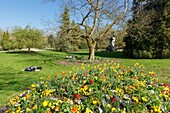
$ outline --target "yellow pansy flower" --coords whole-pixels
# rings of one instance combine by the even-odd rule
[[[96,66],[94,66],[94,69],[96,69]]]
[[[146,97],[142,97],[142,100],[145,102],[149,101],[147,100]]]
[[[96,76],[93,78],[96,80],[98,80],[98,77]]]
[[[140,63],[135,63],[134,66],[138,66],[139,64]]]
[[[52,102],[49,102],[48,106],[51,107],[52,106]]]
[[[50,93],[50,91],[49,90],[45,90],[44,92],[47,97]]]
[[[87,81],[85,80],[83,81],[84,85]]]
[[[30,112],[31,109],[30,108],[26,108],[26,112]]]
[[[92,92],[94,90],[91,88],[89,88],[89,92]]]
[[[45,101],[42,103],[45,108],[48,104],[48,101]]]
[[[113,112],[117,109],[113,107],[111,110]]]
[[[37,86],[34,84],[32,84],[31,87],[34,88]]]
[[[133,96],[132,99],[136,102],[138,103],[139,102],[138,98]]]
[[[58,103],[62,103],[62,101],[61,100],[57,100]]]
[[[34,105],[32,109],[37,109],[37,105]]]
[[[93,113],[90,108],[86,108],[86,109],[85,113]]]
[[[88,86],[86,84],[84,87],[85,92],[87,89],[88,91]]]
[[[96,99],[94,102],[93,100],[93,104],[96,105],[97,103]]]
[[[115,74],[116,72],[118,71],[114,69]]]

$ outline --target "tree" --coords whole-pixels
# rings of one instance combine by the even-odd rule
[[[10,41],[9,32],[7,31],[3,33],[2,42],[1,43],[3,50],[9,50],[10,48]]]
[[[69,9],[68,8],[64,8],[64,11],[62,15],[61,13],[61,24],[60,29],[62,30],[71,28],[70,27],[70,22]]]
[[[52,34],[48,36],[48,43],[50,46],[50,47],[54,48],[54,46],[55,40],[53,35]]]
[[[101,38],[105,38],[107,34],[116,23],[117,22],[118,22],[125,13],[127,9],[127,0],[124,0],[124,5],[119,5],[118,1],[116,0],[65,0],[64,2],[70,6],[71,8],[69,9],[73,11],[76,13],[74,17],[75,19],[77,14],[78,18],[79,21],[78,24],[79,24],[81,28],[83,28],[85,32],[82,33],[78,31],[78,36],[85,39],[87,43],[89,50],[89,61],[94,60],[95,53],[95,49],[97,41]],[[105,26],[105,27],[104,31],[100,32],[100,30],[99,30],[101,26]],[[74,27],[72,27],[71,30],[75,30]],[[123,6],[123,10],[122,8]],[[56,1],[58,0],[55,0]],[[69,4],[70,3],[72,4]]]
[[[67,8],[65,8],[63,14],[62,12],[61,17],[60,24],[61,22],[60,29],[58,32],[59,36],[58,34],[57,41],[57,45],[58,51],[64,51],[66,52],[71,51],[71,43],[70,45],[71,40],[68,34],[67,30],[70,29],[70,22],[69,9]]]
[[[115,31],[115,35],[116,39],[115,43],[116,47],[121,48],[119,49],[123,49],[125,45],[123,41],[123,39],[126,35],[127,34],[125,29],[121,29],[123,30],[119,30]]]
[[[114,32],[114,30],[112,27],[104,38],[99,38],[98,42],[97,40],[96,49],[97,52],[97,49],[107,49],[105,48],[109,45],[110,39],[110,37],[113,36]],[[101,28],[99,29],[101,33],[102,32],[106,29],[104,28]]]
[[[0,28],[0,46],[1,48],[1,43],[3,35],[3,32]]]
[[[41,48],[43,45],[43,32],[37,29],[33,28],[32,28],[29,26],[24,27],[26,28],[16,27],[15,28],[13,31],[13,36],[15,37],[15,41],[18,49],[22,49],[24,47],[28,48],[28,52],[30,52],[30,49],[33,48]]]
[[[77,24],[76,23],[74,19],[71,24],[71,27],[74,27],[75,30],[72,30],[69,34],[70,39],[71,38],[70,42],[71,40],[71,46],[73,51],[78,51],[79,49],[79,48],[81,41],[80,37],[77,37],[77,32],[75,31],[79,31],[80,33],[80,26]]]
[[[170,42],[170,36],[167,32],[167,31],[169,28],[169,21],[167,20],[168,16],[166,15],[169,14],[165,11],[170,8],[170,5],[168,5],[168,0],[149,0],[145,1],[142,1],[140,4],[138,13],[135,13],[135,14],[132,20],[129,21],[128,26],[127,35],[124,39],[124,40],[126,44],[124,51],[125,55],[130,56],[128,57],[143,58],[162,58],[169,57],[170,55]]]
[[[18,26],[19,27],[15,27],[12,34],[13,35],[15,39],[13,40],[15,40],[16,48],[21,50],[21,48],[22,50],[26,42],[25,41],[25,31],[26,33],[25,29]]]

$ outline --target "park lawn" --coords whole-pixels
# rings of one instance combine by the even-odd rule
[[[39,80],[40,77],[46,77],[49,75],[55,75],[56,72],[60,73],[64,71],[70,70],[72,66],[68,65],[63,65],[57,62],[64,60],[65,59],[67,55],[72,55],[87,58],[88,56],[88,51],[82,51],[71,53],[66,53],[47,51],[42,51],[29,53],[29,54],[23,51],[17,51],[15,52],[0,52],[0,103],[0,107],[1,107],[6,103],[8,102],[10,98],[16,95],[21,92],[28,87],[33,83]],[[155,76],[159,78],[162,82],[166,82],[170,85],[170,59],[128,59],[124,58],[121,52],[112,53],[100,51],[96,53],[96,58],[110,59],[115,61],[126,67],[128,67],[133,66],[137,61],[139,64],[143,64],[145,68],[143,69],[147,72],[153,71],[155,72]],[[39,66],[39,65],[43,67],[42,71],[38,72],[27,72],[21,71],[25,68],[29,66]]]
[[[163,82],[168,82],[166,83],[170,84],[170,59],[132,59],[126,58],[124,57],[122,52],[119,51],[114,53],[114,52],[112,53],[104,51],[97,51],[99,52],[95,52],[97,53],[95,54],[97,58],[103,58],[115,60],[115,62],[119,63],[124,66],[126,67],[130,67],[134,65],[136,63],[143,64],[144,66],[144,71],[147,72],[151,72],[153,71],[155,73],[155,77],[160,78],[158,79],[162,81]],[[84,55],[88,56],[88,51],[78,51],[80,52],[75,52],[72,54],[79,55]]]
[[[66,53],[59,53],[48,51],[35,52],[29,53],[23,52],[19,51],[21,52],[0,52],[0,107],[1,107],[12,97],[20,92],[21,92],[28,87],[34,82],[38,81],[40,77],[45,77],[49,75],[55,75],[56,72],[60,73],[64,70],[69,70],[70,67],[68,66],[62,65],[57,63],[59,60],[64,59],[65,59],[66,55]],[[38,72],[27,72],[21,71],[24,69],[29,66],[42,66],[42,70]]]

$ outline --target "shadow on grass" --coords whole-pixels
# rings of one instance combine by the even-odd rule
[[[0,79],[0,90],[6,90],[4,91],[9,90],[11,90],[20,91],[21,87],[23,90],[22,80],[24,84],[24,82],[22,76],[19,75],[23,75],[23,72],[21,70],[17,70],[11,67],[3,67],[0,71],[0,76],[1,74]]]
[[[60,54],[57,54],[57,52],[53,52],[55,53],[50,54],[52,53],[48,54],[40,53],[38,54],[44,58],[48,58],[57,60],[65,58],[65,56]]]
[[[95,56],[98,57],[112,58],[125,58],[122,52],[119,51],[115,52],[99,51],[97,51],[96,53],[95,51]],[[86,52],[79,52],[69,53],[72,54],[82,56],[84,56],[88,57],[89,54],[88,51],[84,51]]]
[[[34,79],[33,75],[32,77],[28,76],[30,77],[23,77],[19,75],[21,74],[17,73],[18,74],[14,73],[0,73],[1,74],[6,74],[6,76],[0,77],[1,80],[0,85],[0,90],[6,90],[4,91],[10,90],[17,91],[17,92],[25,89],[29,86],[30,86],[31,83],[33,83]],[[21,75],[23,75],[22,73]],[[12,76],[9,76],[10,75]]]
[[[123,54],[124,53],[120,51],[114,52],[100,51],[98,52],[96,52],[96,56],[102,57],[113,58],[125,58]]]
[[[31,52],[25,51],[8,51],[5,53],[12,54],[39,54],[35,51],[29,51]]]
[[[56,61],[63,59],[65,59],[65,55],[61,53],[53,52],[54,53],[50,52],[46,51],[48,52],[41,52],[31,51],[30,53],[27,51],[10,51],[5,53],[9,54],[20,55],[23,57],[25,57],[27,58],[22,61],[22,60],[19,61],[24,62],[42,62],[40,63],[44,64],[48,63],[55,64]]]
[[[65,57],[63,56],[65,55],[62,55],[54,51],[51,51],[54,53],[51,53],[47,51],[47,52],[33,51],[30,52],[26,51],[10,51],[5,53],[12,54],[19,54],[23,55],[21,54],[26,55],[24,54],[29,55],[38,55],[42,57],[42,58],[49,59],[57,59],[57,60]],[[63,51],[63,53],[64,53],[64,52]]]

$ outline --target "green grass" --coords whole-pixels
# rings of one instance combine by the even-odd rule
[[[100,57],[104,58],[113,59],[119,63],[125,66],[125,67],[129,67],[134,65],[136,63],[143,64],[144,66],[144,70],[147,72],[153,71],[155,72],[155,76],[159,78],[162,82],[166,82],[170,84],[170,59],[129,59],[124,57],[122,53],[123,52],[110,52],[100,51],[95,53],[96,57]],[[81,52],[76,52],[72,54],[79,55],[84,55],[88,56],[88,51],[79,51]]]
[[[0,107],[1,107],[6,103],[10,100],[9,99],[21,92],[28,87],[34,82],[38,81],[40,77],[45,77],[49,75],[55,75],[56,71],[60,73],[65,70],[70,70],[72,66],[62,65],[58,63],[60,61],[65,59],[68,54],[71,55],[82,56],[86,58],[88,57],[88,51],[82,51],[71,53],[63,53],[59,52],[45,51],[33,52],[29,54],[23,51],[18,51],[14,52],[0,52]],[[150,71],[154,71],[156,75],[155,76],[159,78],[162,82],[166,82],[170,84],[170,59],[128,59],[124,58],[121,52],[113,53],[112,53],[100,51],[96,53],[96,57],[104,58],[113,59],[126,67],[132,66],[137,62],[144,65],[145,69],[145,71],[149,72]],[[39,66],[39,65],[43,67],[42,71],[36,72],[27,72],[21,71],[24,69],[29,66]]]
[[[63,70],[69,70],[69,66],[64,66],[57,63],[60,60],[65,58],[66,54],[64,53],[57,53],[49,51],[45,51],[41,52],[35,52],[30,54],[23,52],[1,52],[0,55],[0,106],[4,105],[11,97],[17,94],[28,87],[34,82],[38,81],[40,77],[45,77],[49,75],[49,74],[53,75],[57,72],[59,72],[59,73]],[[36,72],[27,72],[21,71],[24,69],[29,66],[39,66],[39,65],[43,67],[42,71]]]

